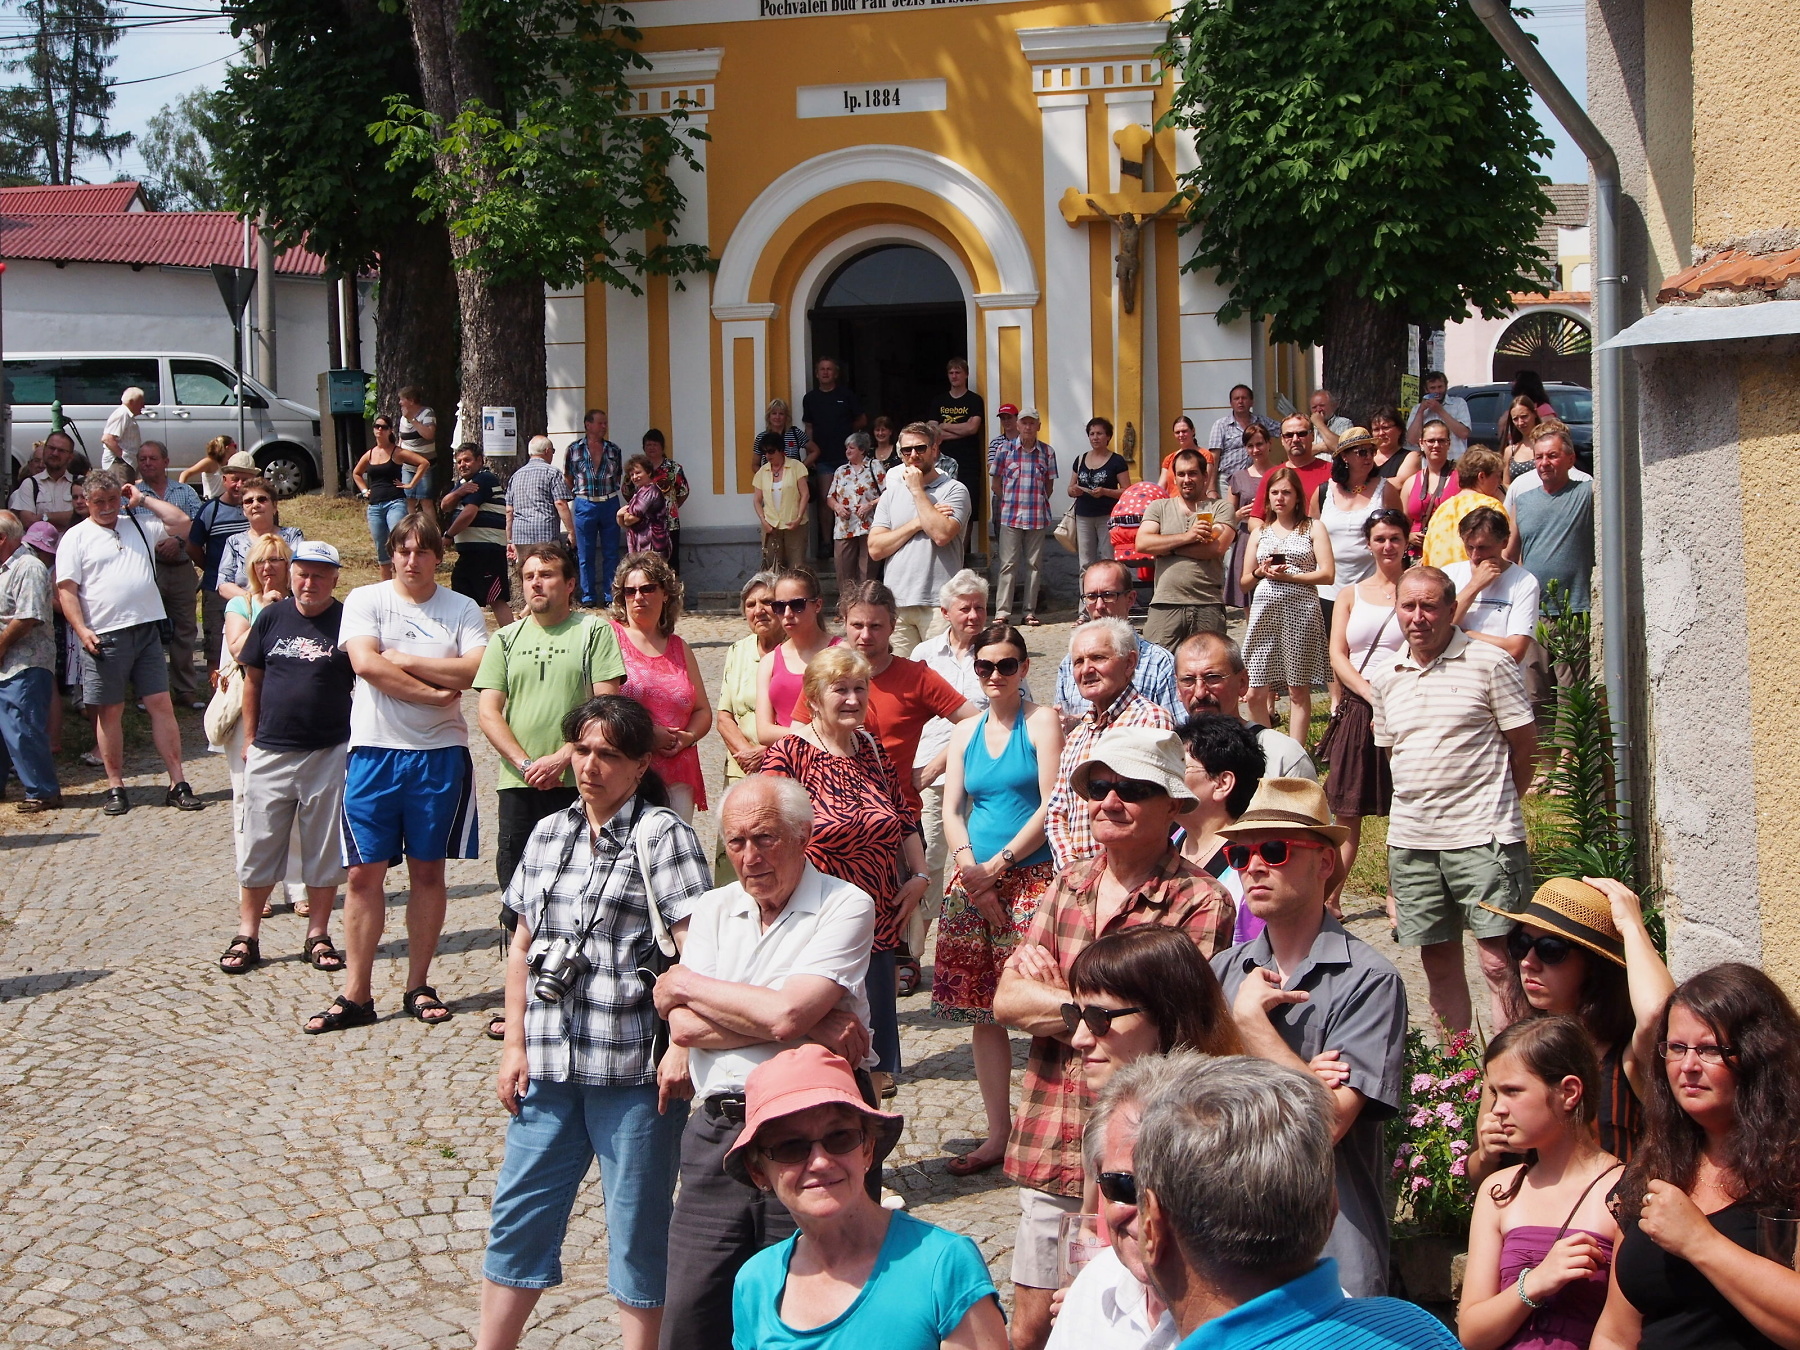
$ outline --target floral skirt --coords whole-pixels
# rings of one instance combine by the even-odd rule
[[[1040,902],[1056,877],[1053,862],[1008,869],[998,881],[997,898],[1009,915],[1008,927],[997,931],[988,924],[963,890],[959,872],[950,882],[938,922],[933,979],[932,1015],[941,1019],[972,1024],[993,1024],[992,1004],[1002,966],[1028,932]]]

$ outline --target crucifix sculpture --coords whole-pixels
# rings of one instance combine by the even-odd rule
[[[1135,124],[1123,128],[1112,137],[1120,153],[1120,191],[1090,194],[1070,186],[1060,200],[1059,209],[1070,226],[1106,223],[1118,232],[1115,272],[1119,304],[1116,407],[1114,420],[1124,428],[1129,442],[1142,422],[1143,361],[1143,317],[1136,306],[1146,226],[1185,205],[1185,193],[1151,191],[1149,149],[1154,136],[1147,128]],[[1135,456],[1128,451],[1126,455],[1136,469]]]

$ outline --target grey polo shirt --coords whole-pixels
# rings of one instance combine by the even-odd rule
[[[1327,915],[1308,955],[1283,988],[1306,990],[1309,1001],[1275,1007],[1269,1018],[1285,1044],[1307,1062],[1326,1049],[1337,1050],[1351,1071],[1346,1084],[1366,1099],[1357,1119],[1335,1147],[1338,1213],[1323,1255],[1337,1259],[1342,1287],[1351,1298],[1385,1295],[1389,1255],[1388,1201],[1384,1190],[1392,1160],[1384,1144],[1384,1123],[1402,1104],[1405,1039],[1408,1027],[1407,997],[1400,974],[1387,960]],[[1230,1002],[1252,966],[1275,967],[1268,932],[1213,957],[1212,965]]]

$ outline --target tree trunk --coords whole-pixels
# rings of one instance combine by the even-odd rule
[[[541,280],[498,282],[482,271],[457,267],[456,284],[462,331],[461,393],[466,425],[474,425],[483,406],[510,406],[517,411],[520,451],[532,436],[545,432],[547,423],[543,285]],[[409,9],[425,107],[445,123],[452,121],[469,101],[477,99],[494,109],[505,105],[478,36],[461,31],[462,0],[410,0]],[[459,260],[469,255],[470,243],[451,238],[451,255]]]
[[[453,430],[459,383],[459,319],[448,234],[441,222],[423,223],[408,218],[383,241],[377,304],[377,385],[383,411],[397,414],[397,390],[415,384],[425,392],[425,403],[440,414],[436,482],[447,484],[453,480]]]
[[[1334,394],[1341,414],[1365,428],[1375,412],[1397,404],[1404,365],[1407,322],[1405,312],[1357,295],[1350,283],[1335,282],[1325,308],[1324,365],[1322,384]]]

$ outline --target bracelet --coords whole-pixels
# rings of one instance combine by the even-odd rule
[[[952,856],[954,857],[964,851],[970,852],[973,859],[974,855],[971,845],[965,844],[954,850]]]
[[[1525,1279],[1534,1270],[1536,1266],[1528,1266],[1522,1269],[1518,1278],[1515,1291],[1520,1301],[1528,1307],[1535,1310],[1544,1308],[1545,1304],[1530,1297],[1525,1290]]]

